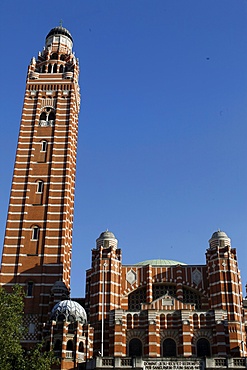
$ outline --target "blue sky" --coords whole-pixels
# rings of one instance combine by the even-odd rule
[[[205,251],[212,233],[218,229],[224,230],[232,240],[232,246],[236,247],[243,284],[247,283],[247,240],[246,236],[247,214],[247,144],[247,1],[241,0],[81,0],[52,2],[16,1],[2,0],[0,4],[0,31],[2,48],[0,101],[1,105],[0,227],[2,244],[24,93],[27,67],[32,57],[42,50],[47,33],[62,20],[74,38],[74,50],[80,62],[81,110],[80,114],[73,245],[72,278],[72,296],[84,296],[85,269],[91,266],[91,249],[95,247],[95,240],[103,230],[110,229],[116,236],[123,253],[123,263],[128,264],[155,258],[174,259],[190,264],[205,264]]]

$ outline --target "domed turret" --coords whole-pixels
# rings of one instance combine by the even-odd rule
[[[214,232],[210,240],[209,241],[210,247],[212,248],[217,246],[222,247],[229,246],[231,245],[231,241],[229,237],[228,237],[226,233],[220,230],[219,230],[215,232]]]
[[[63,35],[69,38],[73,43],[73,39],[69,31],[65,28],[61,26],[57,26],[59,27],[56,27],[50,30],[50,31],[46,37],[46,41],[49,37],[49,36],[58,35]]]
[[[97,248],[101,247],[102,246],[105,248],[112,246],[117,247],[117,245],[118,241],[113,233],[108,230],[105,230],[107,231],[101,233],[99,237],[96,241]]]
[[[52,285],[51,292],[54,294],[62,294],[64,297],[64,295],[69,296],[69,291],[64,282],[62,281],[56,281],[53,286]]]
[[[70,300],[63,300],[55,305],[52,310],[51,315],[51,320],[53,320],[57,322],[61,321],[65,321],[73,323],[74,322],[78,321],[83,324],[87,322],[87,316],[85,311],[83,307],[77,302]]]
[[[65,28],[61,26],[59,26],[50,30],[46,37],[45,48],[49,50],[56,51],[61,50],[59,51],[64,51],[65,54],[69,54],[72,50],[73,43],[73,39],[69,31]]]

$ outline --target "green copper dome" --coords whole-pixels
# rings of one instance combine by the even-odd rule
[[[185,263],[173,260],[159,259],[153,259],[151,260],[146,260],[135,264],[135,265],[142,266],[148,265],[157,266],[169,266],[182,265],[186,265]]]

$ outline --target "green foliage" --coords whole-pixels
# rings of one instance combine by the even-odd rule
[[[12,293],[8,294],[3,288],[0,288],[0,349],[1,347],[0,356],[0,369],[7,370],[17,368],[15,369],[21,368],[23,355],[23,351],[20,344],[20,340],[24,333],[22,325],[23,311],[24,304],[23,303],[23,292],[19,286],[15,286]]]
[[[7,293],[4,289],[0,287],[0,370],[50,370],[52,365],[56,363],[57,361],[52,352],[42,352],[42,344],[38,344],[27,353],[24,352],[20,343],[25,331],[22,324],[23,320],[23,312],[24,304],[23,299],[24,295],[20,286],[16,285],[13,289],[12,293]]]
[[[52,365],[59,362],[58,361],[54,356],[54,352],[43,352],[42,349],[42,344],[37,344],[27,355],[25,359],[25,370],[50,370]]]

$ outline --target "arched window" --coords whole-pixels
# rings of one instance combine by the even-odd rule
[[[46,66],[44,64],[42,67],[42,73],[45,73],[46,71]]]
[[[142,355],[142,344],[141,340],[137,338],[134,338],[130,340],[129,345],[129,356],[132,357],[141,357]]]
[[[50,121],[53,120],[54,122],[55,118],[55,115],[53,111],[51,111],[48,116],[48,120]]]
[[[31,239],[34,240],[38,240],[39,234],[39,227],[37,226],[33,226],[32,229],[32,234]]]
[[[48,73],[51,73],[52,69],[52,65],[50,63],[48,66]]]
[[[39,125],[42,126],[53,126],[55,119],[55,113],[53,108],[51,107],[46,107],[40,115]]]
[[[42,141],[41,144],[41,151],[44,152],[47,150],[47,141]]]
[[[137,328],[139,324],[139,318],[137,314],[134,314],[134,318],[133,316],[134,322],[134,328]]]
[[[177,353],[176,348],[176,342],[172,339],[170,338],[168,338],[163,341],[163,357],[176,357]]]
[[[43,191],[43,183],[44,185],[43,181],[39,180],[38,182],[37,180],[37,188],[36,192],[38,193],[42,193]]]
[[[132,328],[132,316],[133,315],[129,314],[127,316],[127,328],[130,329]]]
[[[57,60],[58,58],[58,54],[57,53],[53,53],[52,55],[51,53],[50,59],[55,60],[53,59]]]
[[[163,314],[161,314],[160,317],[160,325],[161,329],[165,329],[166,325],[165,315]]]
[[[60,57],[60,60],[65,61],[65,57],[66,58],[64,54],[63,53]]]
[[[84,346],[83,342],[80,342],[79,345],[79,352],[82,352],[83,354],[84,350]]]
[[[40,116],[40,120],[42,120],[46,121],[46,112],[42,112],[42,114]]]
[[[63,73],[63,65],[60,65],[59,69],[59,73]]]
[[[54,64],[53,69],[53,73],[57,73],[57,64]]]
[[[69,351],[73,351],[73,341],[71,340],[70,339],[67,343],[66,350]]]
[[[197,357],[203,357],[205,356],[210,357],[211,355],[211,353],[210,344],[208,340],[204,338],[200,338],[197,342],[197,346],[196,344],[197,350]]]

